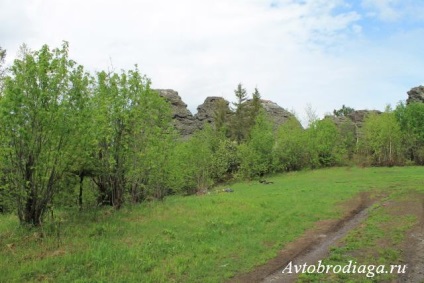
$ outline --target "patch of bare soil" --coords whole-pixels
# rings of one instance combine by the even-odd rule
[[[409,213],[416,216],[418,221],[417,223],[408,234],[406,239],[404,242],[403,247],[405,262],[408,266],[406,274],[401,277],[400,278],[399,282],[416,283],[420,283],[424,282],[424,194],[417,193],[413,196],[413,200],[408,201],[402,206],[404,209],[407,208]]]
[[[293,264],[313,264],[317,263],[319,259],[325,258],[328,254],[330,246],[332,245],[351,230],[361,223],[361,222],[367,215],[367,209],[374,201],[383,196],[377,196],[371,197],[371,194],[363,192],[356,197],[343,204],[344,216],[339,220],[328,220],[318,222],[313,229],[306,231],[305,234],[293,242],[288,244],[279,254],[276,258],[250,272],[239,275],[229,280],[229,282],[293,282],[297,279],[297,274],[283,274],[281,271],[292,261]]]

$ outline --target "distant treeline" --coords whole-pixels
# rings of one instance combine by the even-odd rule
[[[188,139],[182,139],[174,129],[170,106],[166,101],[150,88],[150,80],[141,74],[137,67],[128,71],[101,71],[91,75],[68,56],[68,45],[66,41],[61,47],[51,50],[47,45],[35,52],[22,47],[19,58],[6,71],[2,65],[5,54],[0,48],[1,91],[0,96],[0,212],[16,211],[22,224],[40,225],[46,212],[54,206],[72,206],[83,209],[107,204],[118,209],[127,203],[138,203],[155,199],[161,199],[170,194],[186,194],[203,193],[216,184],[233,180],[259,179],[268,174],[313,168],[348,165],[381,166],[424,164],[424,103],[399,104],[394,111],[388,107],[384,113],[369,115],[359,131],[349,123],[337,125],[330,119],[312,120],[305,130],[295,118],[277,128],[268,118],[261,105],[259,92],[256,88],[250,101],[246,91],[240,83],[235,90],[235,101],[232,106],[233,115],[226,115],[228,111],[225,103],[215,111],[215,123],[196,133]],[[352,109],[344,107],[334,113],[342,116]]]

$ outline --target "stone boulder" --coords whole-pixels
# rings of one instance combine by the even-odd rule
[[[158,94],[171,104],[171,109],[172,111],[175,128],[179,131],[182,136],[188,136],[192,134],[201,127],[199,123],[188,109],[186,104],[182,100],[177,91],[169,89],[157,89]]]
[[[406,100],[407,104],[413,103],[416,102],[424,103],[424,86],[419,86],[413,88],[407,92],[408,96],[408,99]]]

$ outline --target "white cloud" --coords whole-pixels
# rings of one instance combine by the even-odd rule
[[[362,3],[364,7],[371,9],[370,15],[375,16],[385,21],[395,21],[401,18],[402,17],[402,13],[399,9],[395,9],[398,3],[403,1],[395,0],[363,0]]]
[[[424,20],[424,2],[415,0],[362,0],[362,6],[368,10],[368,16],[375,17],[383,21],[394,22],[402,20],[406,20],[410,22],[419,22]]]
[[[271,1],[255,0],[212,1],[190,0],[138,1],[132,0],[112,1],[86,0],[62,1],[48,0],[24,1],[0,0],[0,11],[8,10],[7,18],[2,18],[8,28],[0,28],[0,32],[6,30],[4,46],[10,56],[17,48],[17,39],[35,49],[46,43],[56,47],[64,40],[70,41],[71,57],[91,70],[108,69],[111,57],[115,69],[129,69],[136,63],[153,80],[153,88],[172,88],[178,91],[192,111],[208,96],[221,95],[233,101],[233,90],[241,81],[251,92],[256,85],[264,97],[301,114],[308,101],[322,114],[344,104],[357,107],[384,107],[385,97],[373,98],[367,97],[367,93],[376,93],[380,90],[390,91],[392,85],[383,82],[394,68],[386,68],[388,58],[383,58],[381,64],[372,56],[380,58],[380,54],[396,53],[382,50],[394,50],[387,46],[377,47],[362,36],[363,26],[359,23],[363,16],[352,10],[336,11],[340,7],[347,7],[343,0],[310,0],[306,1],[284,0]],[[407,90],[395,85],[393,91],[402,91],[401,95]],[[12,38],[10,34],[12,26],[15,33]],[[413,57],[407,60],[417,60]]]

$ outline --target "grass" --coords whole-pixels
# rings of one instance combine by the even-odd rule
[[[306,229],[310,229],[318,220],[339,218],[343,212],[339,204],[351,198],[360,191],[380,191],[401,192],[422,186],[423,167],[388,168],[336,168],[292,173],[270,177],[273,184],[265,185],[254,182],[232,184],[233,193],[224,193],[220,187],[209,195],[187,197],[173,196],[162,202],[152,202],[124,208],[116,213],[107,208],[88,212],[62,211],[55,216],[55,220],[46,223],[42,229],[29,229],[18,226],[15,216],[0,215],[0,282],[32,282],[36,281],[73,282],[221,282],[239,272],[245,272],[275,256],[284,245],[300,236]]]

